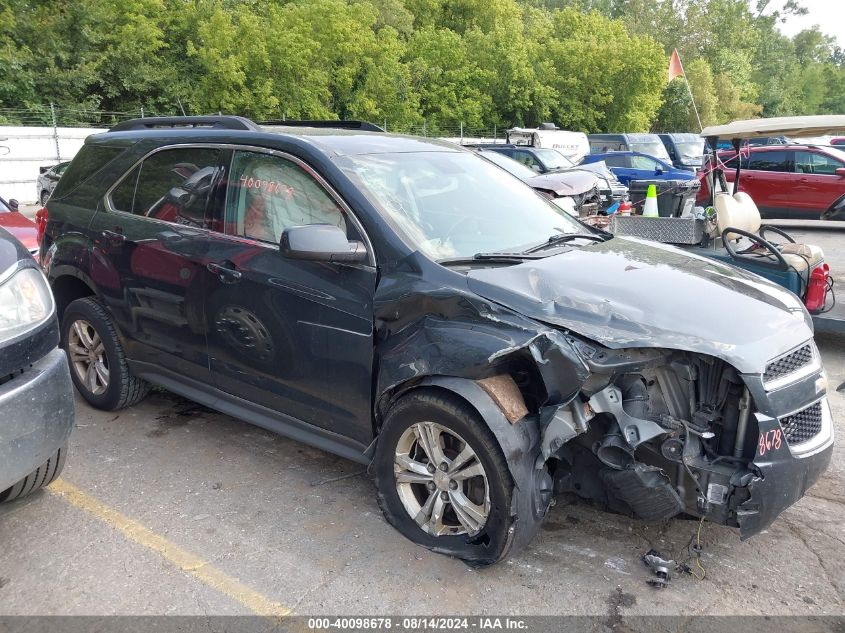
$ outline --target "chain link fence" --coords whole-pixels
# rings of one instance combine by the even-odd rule
[[[46,105],[26,108],[0,108],[0,126],[76,127],[85,128],[109,128],[124,120],[156,116],[178,116],[183,113],[179,110],[162,111],[141,107],[135,110],[115,111],[57,106],[51,103]],[[406,134],[426,137],[484,139],[504,141],[506,128],[494,125],[490,126],[471,126],[458,122],[453,125],[432,125],[425,122],[415,125],[396,124],[388,119],[370,121],[392,133]]]

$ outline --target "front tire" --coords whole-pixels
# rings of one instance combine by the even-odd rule
[[[108,314],[101,304],[92,298],[83,298],[71,302],[64,312],[61,329],[61,345],[67,354],[72,379],[78,391],[92,406],[105,410],[117,410],[133,405],[145,397],[149,390],[149,383],[134,376],[129,369],[125,354],[114,326]]]
[[[423,389],[405,396],[389,408],[379,439],[374,462],[379,504],[388,522],[409,539],[429,549],[459,558],[476,565],[490,565],[507,555],[513,530],[510,510],[514,485],[503,454],[495,437],[474,409],[457,397]]]
[[[5,491],[0,492],[0,503],[11,502],[26,496],[51,483],[58,478],[62,471],[65,463],[67,451],[67,444],[59,449],[41,466]]]

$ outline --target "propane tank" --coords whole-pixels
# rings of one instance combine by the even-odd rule
[[[810,313],[817,312],[823,309],[825,305],[826,294],[829,281],[829,268],[828,264],[824,263],[817,266],[812,270],[805,296],[805,307]]]

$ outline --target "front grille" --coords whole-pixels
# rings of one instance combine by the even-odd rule
[[[811,343],[807,344],[781,357],[774,360],[767,364],[763,377],[764,384],[793,373],[812,362],[814,357],[813,349]]]
[[[809,440],[816,436],[821,431],[822,423],[822,406],[820,401],[798,412],[779,420],[784,431],[783,432],[788,444],[793,445],[797,445]]]

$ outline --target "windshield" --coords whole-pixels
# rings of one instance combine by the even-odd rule
[[[535,148],[534,150],[539,159],[543,162],[548,170],[565,169],[573,166],[575,164],[561,153],[554,149]]]
[[[702,160],[705,149],[705,141],[703,139],[688,141],[675,141],[675,146],[679,154],[681,161],[686,164],[693,164],[698,165],[702,164]]]
[[[519,252],[554,235],[584,233],[588,230],[515,177],[476,155],[468,152],[410,152],[353,156],[345,170],[370,200],[414,247],[433,259],[471,257],[479,253],[502,252]]]
[[[653,141],[644,141],[630,142],[629,144],[630,150],[642,153],[651,156],[668,160],[669,158],[668,152],[660,139]]]
[[[481,156],[486,159],[504,169],[513,175],[523,180],[537,176],[536,172],[522,164],[495,150],[479,152]]]

